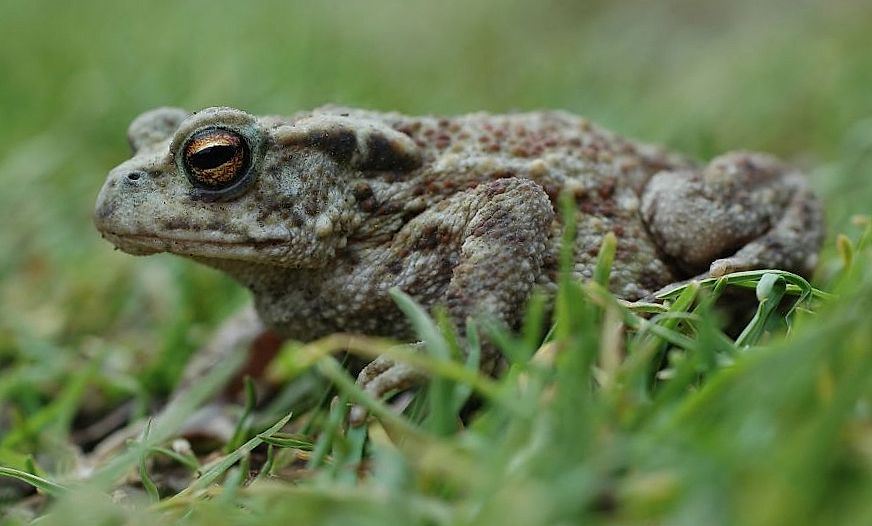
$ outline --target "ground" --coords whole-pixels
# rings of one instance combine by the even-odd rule
[[[870,415],[872,273],[862,217],[872,202],[872,58],[872,13],[864,1],[608,2],[443,2],[424,5],[389,2],[239,2],[216,9],[212,3],[159,1],[146,4],[7,0],[2,3],[0,62],[0,209],[5,211],[0,240],[0,464],[0,514],[11,523],[47,513],[43,524],[187,522],[196,524],[301,523],[553,524],[586,522],[711,524],[866,523],[872,518],[872,421]],[[263,471],[267,450],[256,435],[284,419],[301,398],[291,389],[244,419],[240,436],[212,451],[265,474],[252,483],[238,466],[219,465],[191,484],[190,459],[152,448],[203,401],[218,378],[209,378],[153,427],[140,445],[110,453],[85,488],[79,447],[90,448],[91,425],[117,410],[125,417],[154,413],[171,392],[190,353],[206,341],[212,328],[246,301],[246,293],[215,272],[169,257],[134,258],[111,250],[90,224],[94,199],[107,170],[129,155],[124,132],[131,118],[150,107],[230,105],[258,113],[287,113],[329,102],[416,114],[563,108],[589,117],[612,130],[702,159],[739,148],[769,151],[808,170],[828,209],[829,236],[813,286],[833,294],[800,305],[785,335],[786,302],[766,323],[753,322],[738,344],[716,331],[718,318],[703,307],[689,320],[660,314],[653,329],[640,326],[639,313],[608,302],[593,285],[563,287],[575,308],[559,310],[555,341],[527,365],[539,342],[531,337],[508,345],[514,368],[499,382],[473,376],[466,367],[438,362],[425,364],[441,379],[399,419],[373,405],[379,424],[353,430],[340,425],[345,401],[356,399],[340,370],[318,353],[350,344],[346,339],[285,351],[270,373],[276,381],[316,371],[340,382],[340,401],[321,400],[320,410],[294,411],[286,433],[270,437],[273,470]],[[478,394],[483,410],[461,428],[456,409],[469,384]],[[31,495],[21,473],[37,473],[43,494]],[[381,350],[382,343],[354,340],[356,350]],[[615,322],[622,319],[631,332],[623,339]],[[408,304],[424,335],[431,331]],[[678,301],[676,312],[696,308]],[[553,367],[546,358],[558,347]]]

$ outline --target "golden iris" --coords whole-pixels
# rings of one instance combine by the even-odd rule
[[[189,138],[183,149],[184,164],[190,179],[195,185],[209,189],[221,189],[231,186],[245,174],[249,160],[249,152],[245,140],[238,134],[228,130],[216,128],[212,128],[198,131]]]

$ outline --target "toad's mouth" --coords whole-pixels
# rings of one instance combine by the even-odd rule
[[[237,237],[228,238],[224,233],[221,238],[208,236],[208,232],[196,237],[190,236],[161,236],[150,234],[133,234],[102,231],[101,235],[117,248],[132,255],[148,255],[166,252],[180,255],[220,259],[251,260],[261,259],[284,251],[290,240],[276,238],[256,239]]]

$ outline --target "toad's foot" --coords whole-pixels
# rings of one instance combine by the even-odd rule
[[[425,380],[425,375],[419,370],[408,364],[396,361],[386,356],[381,356],[364,367],[358,376],[357,383],[366,393],[377,399],[381,399],[388,393],[405,390],[420,384]],[[349,417],[350,423],[355,426],[363,424],[367,415],[366,409],[359,405],[354,405],[351,410]]]

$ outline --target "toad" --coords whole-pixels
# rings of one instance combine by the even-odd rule
[[[518,325],[533,290],[554,291],[563,223],[557,208],[558,196],[568,193],[575,205],[574,277],[591,278],[603,237],[612,232],[618,244],[608,287],[619,297],[637,301],[674,282],[750,269],[777,268],[808,275],[814,267],[824,232],[821,206],[802,175],[769,154],[730,152],[702,165],[662,149],[625,139],[573,114],[554,111],[495,115],[480,113],[451,117],[418,117],[330,106],[289,116],[255,116],[236,109],[215,106],[192,114],[177,108],[159,108],[138,116],[128,130],[133,156],[110,171],[96,203],[95,223],[104,238],[131,255],[171,252],[225,272],[252,292],[254,307],[233,321],[250,327],[248,337],[268,328],[282,337],[306,341],[337,332],[353,332],[411,340],[410,325],[391,300],[389,290],[399,288],[425,307],[443,306],[453,322],[463,324],[468,317],[486,317],[512,328]],[[421,379],[405,364],[379,358],[363,368],[358,382],[378,397]]]

